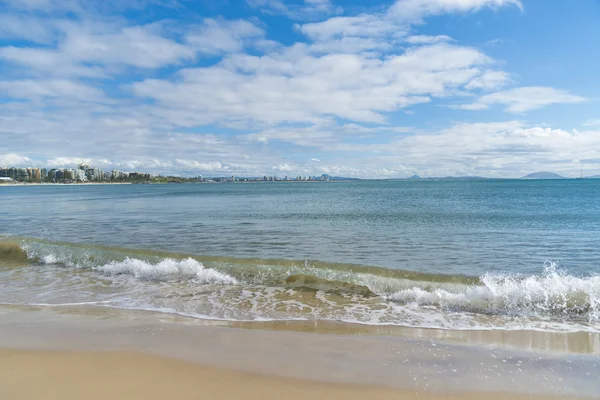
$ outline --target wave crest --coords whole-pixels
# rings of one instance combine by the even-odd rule
[[[564,315],[565,317],[586,316],[589,321],[600,321],[600,276],[576,277],[558,269],[556,264],[550,263],[546,266],[543,275],[525,277],[508,274],[488,273],[481,277],[482,286],[471,286],[448,288],[438,288],[429,291],[417,286],[397,292],[387,297],[392,301],[423,306],[438,306],[450,311],[468,312],[486,314],[501,314],[519,316],[531,316]]]
[[[167,258],[155,264],[133,258],[127,258],[122,261],[114,261],[102,266],[95,267],[94,269],[100,272],[111,275],[130,274],[140,279],[157,280],[192,280],[201,284],[236,284],[237,280],[230,276],[210,268],[206,268],[203,264],[191,258],[180,260],[171,259]]]

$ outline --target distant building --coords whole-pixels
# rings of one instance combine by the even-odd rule
[[[86,178],[85,170],[79,169],[75,170],[74,171],[74,180],[81,182],[83,182],[87,181],[87,176]]]

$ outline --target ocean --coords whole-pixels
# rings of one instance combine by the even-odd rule
[[[538,330],[552,332],[600,332],[600,180],[425,180],[419,181],[287,182],[253,183],[140,185],[77,185],[0,187],[0,304],[47,307],[76,306],[142,310],[208,320],[241,321],[333,321],[354,324],[465,330]]]

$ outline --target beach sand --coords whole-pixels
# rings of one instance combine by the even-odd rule
[[[428,400],[477,399],[498,400],[599,398],[600,384],[593,378],[599,370],[597,354],[572,354],[537,352],[504,346],[470,345],[442,340],[371,335],[323,334],[278,330],[244,329],[202,324],[197,320],[183,318],[177,321],[159,318],[154,314],[95,309],[34,308],[2,306],[0,310],[0,399],[14,400],[27,399],[129,399],[133,400],[172,399],[282,399],[289,400],[312,399],[424,399]]]
[[[521,396],[479,393],[447,395],[437,395],[409,390],[388,389],[357,385],[346,385],[322,383],[291,379],[270,377],[203,366],[188,362],[134,352],[58,352],[14,350],[0,349],[0,398],[13,400],[28,399],[64,400],[73,399],[101,400],[110,399],[152,400],[177,399],[223,399],[272,400],[330,399],[351,400],[368,399],[372,400],[395,399],[443,399],[447,400],[460,399],[537,399],[550,398],[541,396]]]

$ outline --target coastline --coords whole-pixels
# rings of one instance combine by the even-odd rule
[[[128,182],[95,182],[85,183],[81,182],[77,183],[45,183],[47,182],[29,183],[18,182],[12,183],[4,183],[0,184],[0,187],[11,187],[20,186],[18,187],[27,186],[82,186],[105,185],[129,185],[134,183]]]
[[[238,395],[251,399],[278,399],[285,396],[291,400],[310,398],[357,399],[367,398],[476,399],[484,396],[493,399],[596,398],[600,392],[600,382],[590,381],[590,373],[597,369],[597,355],[565,354],[531,351],[498,345],[480,345],[427,338],[362,335],[308,333],[281,329],[243,329],[196,323],[187,319],[173,320],[137,313],[88,312],[84,307],[58,311],[46,308],[26,309],[2,306],[0,310],[0,358],[11,360],[0,367],[0,394],[7,393],[11,399],[39,398],[39,393],[49,393],[49,398],[103,398],[112,397],[138,399],[164,398],[166,392],[177,398],[198,398],[200,392],[209,398],[233,398]],[[25,383],[36,381],[35,389]]]

